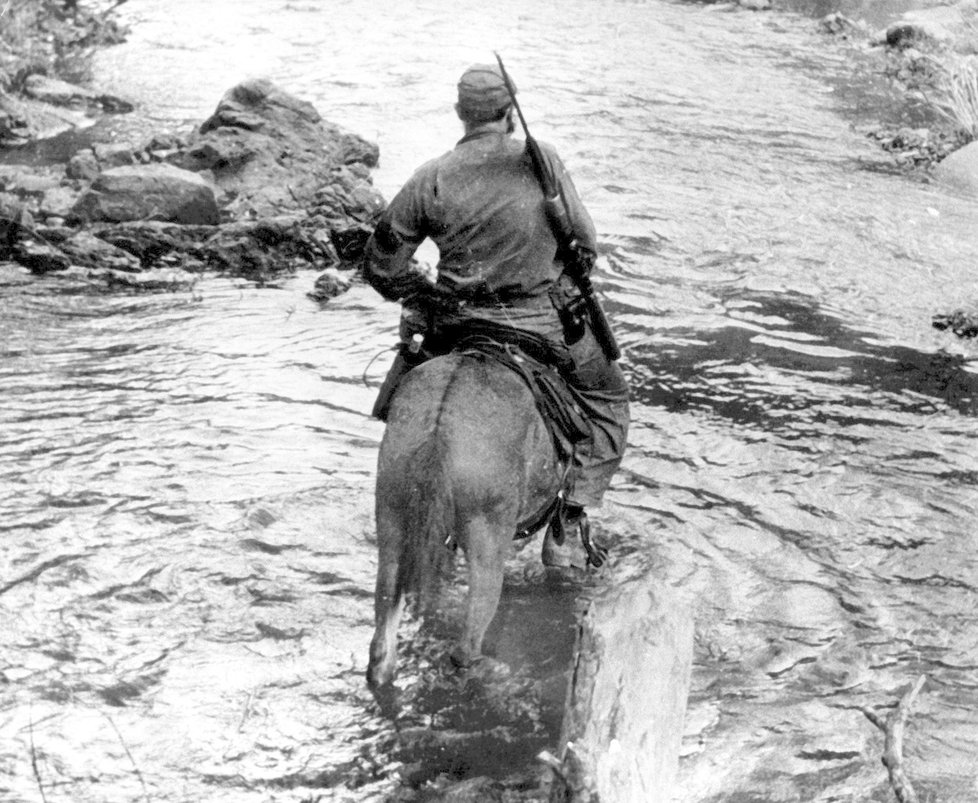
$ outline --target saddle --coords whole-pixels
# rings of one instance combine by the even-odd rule
[[[545,423],[564,471],[560,489],[554,498],[537,511],[518,523],[514,539],[527,538],[549,523],[561,530],[565,502],[573,486],[572,470],[576,445],[590,436],[589,422],[576,397],[575,392],[562,375],[574,366],[568,350],[537,334],[490,322],[471,322],[463,327],[449,327],[438,331],[434,345],[435,353],[442,353],[440,349],[497,361],[517,374],[526,384]]]
[[[563,471],[561,486],[553,499],[518,523],[514,539],[528,538],[549,523],[558,544],[563,542],[565,533],[564,518],[570,508],[567,504],[574,483],[573,468],[576,445],[590,436],[589,422],[579,403],[574,389],[562,376],[573,369],[573,361],[568,349],[542,336],[512,327],[485,321],[469,321],[466,325],[439,326],[429,332],[419,353],[406,354],[402,350],[403,362],[400,371],[386,379],[374,408],[374,416],[386,421],[386,412],[400,379],[412,368],[432,357],[452,352],[496,361],[514,372],[525,382],[546,425]],[[602,550],[590,541],[585,517],[578,526],[582,541],[592,565],[599,567],[604,561]]]

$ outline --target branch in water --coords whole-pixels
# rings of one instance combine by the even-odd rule
[[[865,716],[884,733],[884,751],[882,762],[888,769],[890,782],[899,803],[919,803],[919,799],[903,768],[903,737],[910,710],[922,688],[926,680],[926,675],[921,675],[911,689],[906,692],[897,705],[887,717],[885,722],[874,712],[868,709],[862,709]]]

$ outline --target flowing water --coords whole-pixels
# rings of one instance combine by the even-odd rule
[[[890,801],[880,734],[861,709],[885,713],[921,674],[928,677],[906,727],[905,768],[924,801],[978,800],[978,348],[930,327],[930,317],[975,299],[976,203],[889,169],[889,160],[858,132],[886,110],[875,83],[853,68],[864,57],[819,34],[812,17],[634,0],[356,3],[326,0],[171,0],[123,5],[130,41],[101,54],[95,81],[106,90],[138,101],[149,130],[184,128],[212,112],[223,91],[249,75],[266,75],[329,118],[381,144],[376,184],[388,198],[421,160],[437,155],[458,139],[453,83],[465,65],[503,53],[537,137],[554,142],[594,216],[602,244],[598,282],[625,351],[624,366],[635,390],[629,452],[599,519],[619,562],[679,567],[683,587],[695,599],[696,651],[677,801]],[[547,586],[532,571],[532,547],[515,559],[501,616],[488,644],[523,680],[506,711],[461,687],[450,704],[425,686],[433,658],[419,645],[403,660],[416,703],[397,731],[377,710],[362,681],[373,609],[372,471],[382,426],[368,415],[398,310],[361,285],[321,308],[305,297],[315,276],[300,274],[272,287],[206,277],[189,293],[105,296],[3,270],[0,408],[0,800],[128,801],[387,800],[402,784],[530,769],[539,747],[554,747],[575,588]],[[452,731],[458,751],[416,738],[408,750],[401,736]],[[480,721],[479,739],[464,739],[465,720]]]

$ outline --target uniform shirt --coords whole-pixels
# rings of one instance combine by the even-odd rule
[[[421,166],[398,193],[383,214],[378,230],[387,225],[396,238],[379,248],[376,235],[368,246],[364,277],[385,297],[395,301],[423,287],[423,281],[411,264],[411,256],[424,238],[431,238],[439,248],[438,285],[458,299],[475,307],[541,302],[564,268],[557,258],[557,244],[544,211],[543,194],[521,141],[498,131],[477,130],[462,138],[453,150]],[[549,144],[539,143],[544,156],[563,189],[575,235],[582,246],[595,249],[594,226],[558,156]]]

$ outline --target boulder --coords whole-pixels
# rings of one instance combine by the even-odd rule
[[[978,197],[978,141],[974,141],[953,152],[937,164],[934,170],[934,176],[938,182],[974,196]]]
[[[73,216],[86,221],[113,221],[117,222],[150,219],[192,224],[216,225],[220,218],[212,186],[201,175],[170,165],[161,163],[118,167],[103,171],[77,201],[72,211]]]
[[[332,171],[343,165],[377,165],[378,147],[358,136],[324,120],[310,103],[297,99],[263,78],[238,84],[224,95],[213,115],[205,121],[183,149],[166,157],[167,162],[193,172],[208,170],[219,190],[221,205],[238,218],[267,216],[314,206],[318,190],[333,181]]]

